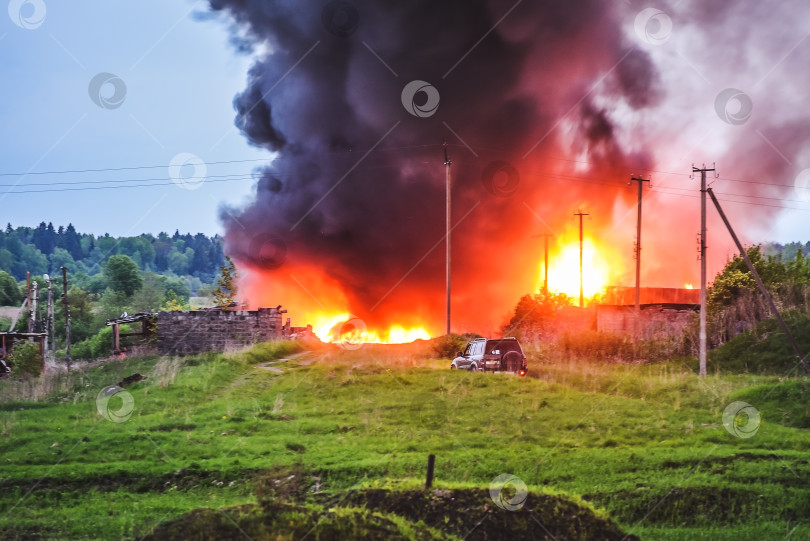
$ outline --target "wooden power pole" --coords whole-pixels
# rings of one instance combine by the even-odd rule
[[[26,272],[27,292],[27,303],[28,313],[27,332],[32,334],[33,330],[33,319],[31,296],[31,281],[30,272]]]
[[[707,250],[706,241],[706,196],[707,192],[706,181],[706,173],[710,171],[714,172],[715,168],[706,168],[705,165],[700,169],[693,166],[693,173],[697,172],[701,172],[701,218],[700,241],[701,283],[699,325],[699,373],[700,377],[705,377],[707,370],[707,357],[706,304],[707,296],[706,283],[707,279],[706,260],[706,254]]]
[[[579,236],[580,252],[579,263],[580,283],[580,287],[579,304],[580,308],[584,307],[583,282],[583,216],[590,215],[587,213],[583,213],[579,211],[573,215],[580,217],[579,218]]]
[[[544,279],[543,292],[546,297],[549,291],[548,286],[548,271],[549,267],[548,252],[548,239],[554,235],[547,233],[544,234],[534,235],[535,238],[544,237]]]
[[[635,310],[638,315],[640,312],[640,280],[641,258],[641,234],[642,212],[642,187],[644,182],[650,182],[650,180],[632,175],[630,180],[638,182],[637,222],[636,261],[635,290]]]
[[[61,268],[63,280],[63,293],[62,300],[64,305],[65,315],[65,341],[66,339],[65,354],[68,371],[70,370],[71,359],[70,354],[70,312],[68,296],[67,268],[63,265]]]
[[[447,144],[446,141],[443,145],[444,155],[444,163],[446,170],[446,334],[450,335],[451,329],[451,178],[450,167],[452,163],[448,157]]]

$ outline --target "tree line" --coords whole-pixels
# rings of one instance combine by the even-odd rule
[[[57,275],[61,266],[67,267],[72,274],[92,276],[101,274],[104,262],[114,255],[125,255],[131,258],[141,271],[196,278],[202,283],[210,283],[214,281],[225,261],[223,250],[223,239],[218,235],[209,237],[201,233],[194,234],[180,234],[177,229],[172,236],[163,231],[157,235],[143,234],[135,236],[115,237],[105,234],[101,236],[77,232],[72,224],[55,228],[52,223],[41,222],[38,227],[13,227],[10,223],[0,234],[0,269],[19,281],[25,279],[26,272],[36,275],[47,273]]]
[[[125,313],[197,308],[191,304],[191,296],[208,297],[217,304],[227,305],[234,302],[235,288],[233,281],[236,270],[223,253],[223,239],[219,236],[209,237],[203,234],[144,234],[128,237],[98,236],[78,233],[72,225],[54,228],[52,224],[41,223],[37,228],[8,226],[0,234],[0,306],[19,307],[27,295],[26,272],[37,286],[39,300],[34,327],[34,332],[45,332],[48,283],[44,276],[50,273],[55,301],[55,335],[58,348],[64,348],[65,340],[61,266],[68,268],[68,296],[71,320],[71,352],[74,359],[93,358],[109,354],[111,341],[109,328],[104,323]],[[13,331],[23,331],[28,329],[28,310],[24,310]],[[10,318],[0,318],[0,330],[9,330]],[[63,350],[56,357],[64,356]]]

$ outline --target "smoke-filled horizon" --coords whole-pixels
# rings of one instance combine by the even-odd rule
[[[222,210],[228,249],[247,271],[242,284],[251,305],[284,303],[295,315],[349,311],[376,328],[419,325],[441,333],[444,318],[445,140],[452,165],[453,330],[488,332],[498,327],[520,296],[537,289],[543,255],[541,234],[550,233],[553,257],[578,240],[577,210],[587,213],[584,230],[610,268],[609,285],[633,285],[636,186],[628,186],[631,174],[652,176],[652,188],[645,186],[642,285],[679,287],[698,278],[694,236],[699,226],[698,181],[688,179],[692,162],[715,161],[724,177],[784,185],[794,182],[808,124],[794,115],[780,115],[784,93],[802,86],[789,84],[771,96],[775,83],[785,83],[778,60],[791,46],[756,32],[726,43],[707,34],[733,35],[716,21],[742,21],[747,10],[738,3],[716,3],[711,11],[694,2],[660,10],[589,0],[575,2],[458,0],[435,2],[209,0],[213,10],[230,14],[235,44],[256,57],[244,91],[235,97],[236,124],[251,143],[273,153],[258,174],[255,199],[243,208]],[[743,237],[765,232],[776,211],[766,199],[745,199],[759,206],[726,204]],[[798,199],[791,187],[717,181],[716,192]],[[714,216],[710,222],[710,269],[716,272],[731,252],[727,234]],[[790,12],[778,19],[789,26]],[[764,11],[763,3],[745,3]]]

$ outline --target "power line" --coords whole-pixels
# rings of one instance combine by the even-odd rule
[[[10,190],[2,193],[2,195],[9,195],[33,193],[67,192],[70,191],[87,191],[111,189],[117,189],[160,186],[170,186],[177,183],[173,181],[168,182],[143,184],[134,184],[119,186],[104,186],[90,187],[68,188],[33,190],[22,190],[16,191]],[[222,179],[218,180],[206,180],[202,182],[229,182],[233,179]]]

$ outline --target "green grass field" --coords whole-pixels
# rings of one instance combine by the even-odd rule
[[[401,521],[399,515],[357,510],[375,499],[408,499],[385,507],[416,509],[428,454],[436,454],[436,493],[478,498],[499,474],[513,474],[527,484],[536,513],[550,518],[549,503],[572,502],[616,523],[623,532],[644,539],[810,539],[810,436],[810,407],[806,398],[810,379],[748,374],[711,375],[700,381],[686,362],[647,365],[545,364],[530,356],[530,377],[448,371],[448,362],[432,359],[428,346],[370,346],[354,351],[324,348],[274,365],[281,373],[257,365],[294,354],[295,343],[268,343],[240,353],[118,361],[32,383],[0,382],[0,536],[4,539],[138,539],[169,523],[190,537],[195,523],[206,524],[215,516],[244,526],[246,532],[261,532],[260,505],[277,505],[273,523],[291,538],[362,538],[371,530],[413,539],[463,537],[427,516]],[[109,422],[96,411],[98,391],[137,371],[149,378],[126,388],[134,400],[130,418],[122,422]],[[761,412],[761,424],[753,437],[735,437],[722,425],[724,407],[736,400],[750,403]],[[351,532],[326,527],[342,516],[361,529]],[[278,491],[279,483],[297,475],[299,485],[288,494]],[[489,505],[493,522],[511,513]],[[107,404],[114,413],[124,405],[120,394]],[[539,525],[528,538],[544,538]]]

